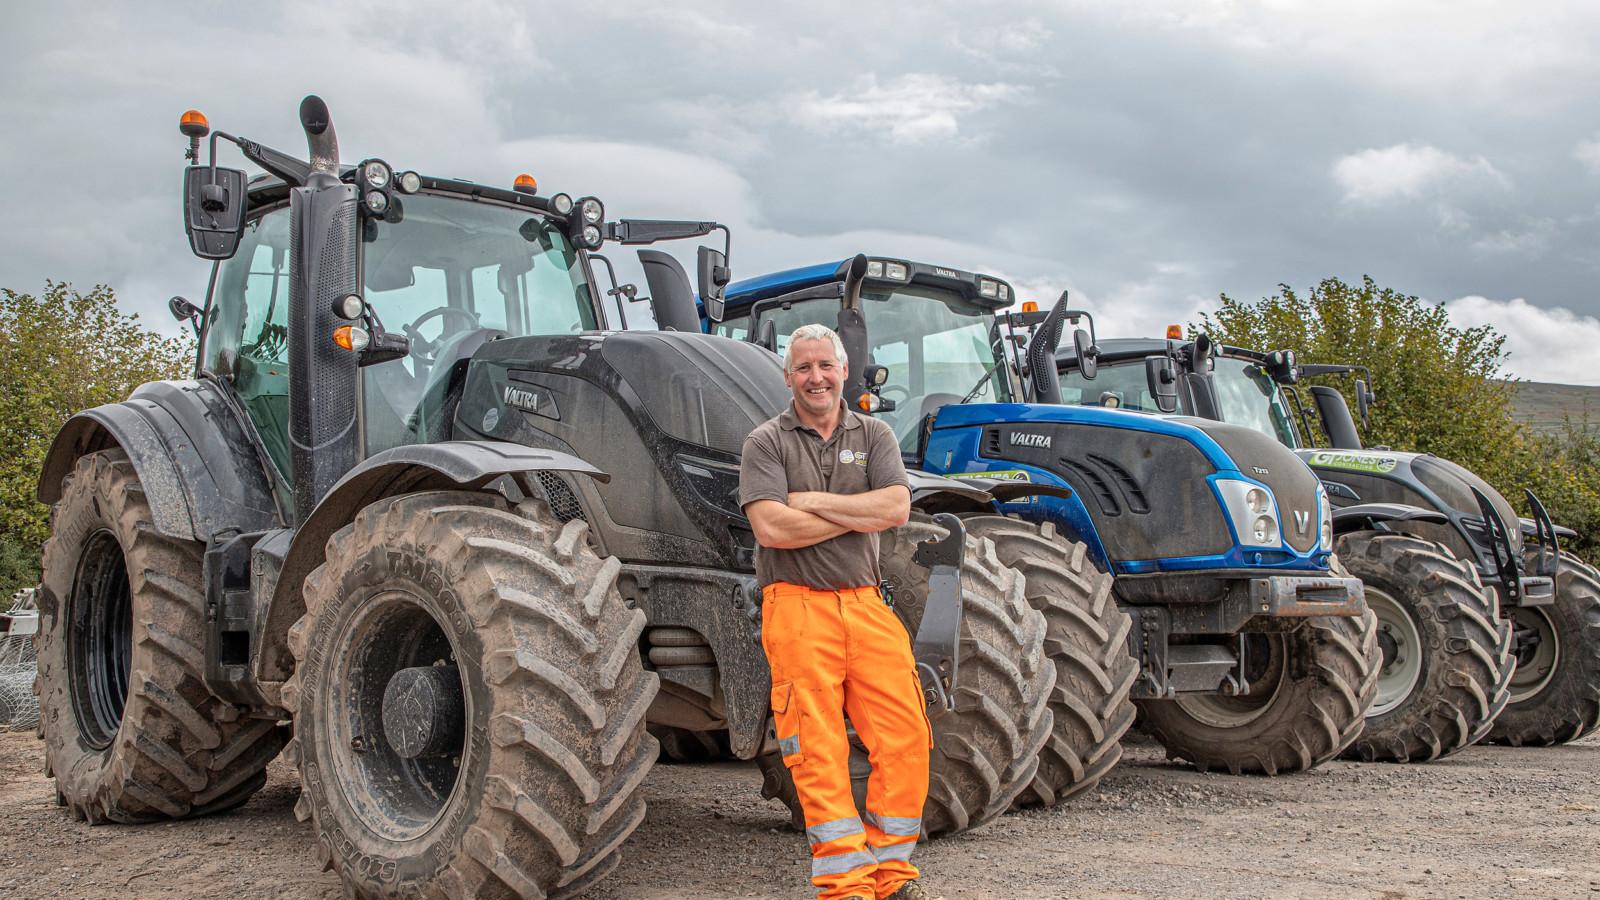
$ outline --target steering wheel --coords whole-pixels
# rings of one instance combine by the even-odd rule
[[[878,394],[881,399],[892,399],[886,396],[889,392],[895,392],[899,394],[901,400],[908,400],[912,394],[907,387],[900,385],[895,385],[887,384],[878,389]],[[895,406],[899,406],[898,399]]]
[[[430,341],[422,337],[419,327],[434,318],[451,315],[462,317],[470,330],[480,327],[479,317],[474,313],[467,310],[446,305],[433,308],[423,313],[410,323],[402,327],[410,343],[410,354],[419,364],[430,365],[434,362],[434,351],[444,336],[442,332],[439,340]]]

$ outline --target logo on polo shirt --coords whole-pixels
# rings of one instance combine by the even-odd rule
[[[843,449],[839,451],[838,460],[843,464],[853,464],[864,466],[867,464],[867,453],[863,451],[853,451],[849,449]]]

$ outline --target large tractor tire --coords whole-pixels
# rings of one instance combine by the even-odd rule
[[[1089,560],[1086,544],[1061,537],[1050,522],[1042,525],[996,516],[980,516],[964,520],[971,534],[992,540],[999,560],[1023,574],[1027,601],[1045,616],[1047,654],[1056,667],[1056,682],[1049,701],[1053,717],[1052,734],[1041,755],[1037,775],[1017,800],[1023,806],[1052,806],[1093,787],[1121,758],[1121,738],[1135,719],[1135,708],[1129,696],[1139,665],[1127,649],[1131,618],[1119,609],[1112,594],[1112,579]]]
[[[1279,775],[1306,771],[1340,754],[1361,732],[1367,710],[1375,698],[1381,661],[1376,620],[1370,609],[1359,617],[1312,617],[1289,632],[1246,634],[1248,676],[1247,691],[1240,696],[1198,695],[1171,700],[1136,700],[1148,730],[1164,747],[1169,758],[1187,760],[1203,772],[1221,768],[1233,774]],[[1335,571],[1344,574],[1335,559]]]
[[[934,721],[929,795],[923,811],[923,834],[927,837],[958,833],[985,823],[1005,812],[1034,779],[1041,752],[1051,735],[1052,717],[1049,706],[1055,671],[1045,654],[1045,624],[1043,616],[1027,604],[1021,574],[999,562],[992,542],[969,534],[965,546],[962,581],[965,600],[954,710]],[[915,512],[909,524],[882,534],[880,553],[881,576],[893,585],[894,609],[912,636],[920,623],[928,591],[928,572],[912,559],[918,542],[946,536],[946,531]],[[765,776],[764,795],[781,800],[790,809],[793,827],[804,829],[804,818],[789,772],[775,753],[757,758]],[[871,767],[865,750],[853,736],[850,769],[857,807],[863,808]]]
[[[92,823],[137,823],[202,815],[239,806],[265,783],[265,768],[281,749],[287,736],[277,721],[241,717],[239,709],[211,694],[203,679],[207,625],[201,545],[157,534],[143,488],[124,451],[113,449],[85,455],[65,479],[43,555],[43,583],[39,595],[38,671],[34,689],[39,698],[47,771],[55,776],[59,799],[78,817]]]
[[[1496,593],[1484,587],[1474,569],[1442,545],[1407,535],[1364,531],[1341,535],[1336,542],[1337,557],[1365,586],[1368,607],[1376,614],[1383,659],[1376,700],[1367,714],[1365,730],[1344,755],[1365,761],[1423,762],[1446,757],[1483,738],[1507,704],[1516,661],[1511,652],[1511,627],[1499,618]]]
[[[655,674],[643,670],[638,647],[646,616],[626,606],[615,586],[621,563],[594,554],[581,519],[562,525],[539,500],[512,506],[495,494],[431,491],[378,501],[329,539],[326,560],[305,581],[306,613],[290,630],[289,643],[298,665],[282,696],[295,715],[291,758],[299,767],[303,790],[296,814],[314,821],[321,861],[339,872],[349,894],[363,898],[429,896],[538,898],[579,894],[616,866],[619,846],[646,815],[641,785],[657,756],[657,742],[645,730],[645,714],[659,687]]]
[[[1489,741],[1517,746],[1550,746],[1577,740],[1600,729],[1600,573],[1574,556],[1561,554],[1554,604],[1541,607],[1520,607],[1509,610],[1518,634],[1516,653],[1519,664],[1511,683],[1511,699],[1488,735]]]

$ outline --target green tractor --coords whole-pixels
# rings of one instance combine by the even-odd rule
[[[645,812],[641,786],[659,751],[646,725],[726,733],[732,754],[748,760],[772,749],[769,673],[760,646],[753,534],[736,501],[741,440],[789,402],[778,356],[746,342],[698,334],[601,331],[602,299],[590,262],[605,240],[633,244],[710,234],[716,222],[607,221],[601,201],[422,176],[374,159],[342,166],[328,106],[311,96],[299,108],[310,161],[216,130],[190,112],[183,209],[192,250],[216,263],[203,311],[180,297],[170,307],[200,335],[194,378],[141,385],[128,400],[78,413],[59,432],[40,473],[39,499],[54,506],[39,595],[38,681],[47,766],[63,806],[87,821],[131,823],[205,815],[238,807],[265,783],[267,763],[283,750],[302,781],[297,816],[314,824],[318,857],[356,897],[574,896],[605,876]],[[912,525],[885,535],[883,569],[901,585],[896,605],[910,628],[937,738],[926,832],[957,831],[1001,813],[1032,780],[1050,727],[1055,669],[1045,654],[1045,620],[1026,603],[1022,576],[943,511],[992,506],[983,486],[914,475]],[[231,141],[266,175],[216,167],[217,139]],[[701,247],[706,295],[726,284],[726,254]],[[200,139],[211,134],[210,165],[200,165]]]
[[[1359,375],[1353,389],[1363,423],[1375,399],[1369,373],[1361,366],[1298,363],[1292,351],[1259,352],[1217,345],[1203,335],[1192,341],[1108,340],[1099,348],[1097,380],[1084,379],[1073,352],[1057,355],[1064,393],[1072,403],[1113,394],[1124,406],[1156,410],[1175,408],[1256,428],[1288,445],[1317,473],[1334,505],[1339,559],[1366,583],[1370,605],[1379,617],[1384,663],[1377,701],[1351,754],[1364,759],[1406,761],[1436,760],[1482,739],[1518,745],[1551,745],[1574,740],[1600,728],[1600,574],[1559,547],[1560,536],[1575,534],[1553,524],[1537,496],[1525,491],[1531,518],[1519,518],[1508,501],[1472,471],[1433,455],[1362,447],[1355,420],[1341,392],[1329,385],[1306,385],[1310,403],[1300,397],[1301,380],[1311,377]]]

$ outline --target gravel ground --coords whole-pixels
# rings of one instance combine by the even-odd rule
[[[917,856],[927,884],[948,898],[1164,897],[1600,897],[1600,736],[1551,750],[1476,747],[1438,764],[1405,766],[1334,762],[1307,774],[1273,779],[1202,774],[1165,761],[1156,745],[1136,742],[1098,791],[1063,808],[1009,815],[974,832],[933,842]],[[336,879],[315,870],[312,833],[292,817],[297,784],[290,769],[275,761],[268,787],[238,811],[208,819],[141,827],[88,827],[55,805],[52,784],[40,774],[42,746],[28,734],[0,734],[0,897],[145,897],[316,898],[340,896]],[[620,867],[589,897],[595,900],[666,900],[670,898],[809,898],[802,839],[786,829],[783,808],[759,798],[757,774],[749,764],[657,767],[646,786],[649,817],[627,846]]]

